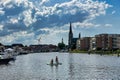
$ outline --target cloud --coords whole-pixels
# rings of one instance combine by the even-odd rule
[[[89,22],[85,22],[79,23],[81,22],[75,22],[74,24],[73,22],[73,27],[76,28],[89,28],[96,27],[94,28],[103,27],[112,27],[112,24],[96,24]]]
[[[10,23],[14,24],[18,23],[18,19],[12,18],[10,19]]]
[[[23,12],[24,17],[24,21],[23,19],[25,25],[27,26],[25,27],[30,27],[28,26],[36,21],[36,19],[33,19],[32,16],[32,12],[29,8],[29,10],[27,10]]]
[[[101,27],[101,24],[97,24],[85,21],[85,22],[80,23],[82,22],[77,22],[73,23],[73,27],[76,28],[90,28],[95,27],[93,28]]]
[[[47,32],[54,34],[65,33],[69,31],[67,30],[60,29],[56,27],[52,28],[43,28],[39,30]]]
[[[0,25],[0,31],[2,31],[4,26],[2,25]]]
[[[59,34],[67,33],[69,28],[68,29],[69,23],[70,21],[75,24],[76,28],[77,26],[86,27],[92,27],[96,26],[97,27],[101,25],[91,23],[90,21],[91,21],[97,17],[98,16],[105,15],[106,13],[106,9],[112,6],[104,2],[100,2],[91,0],[62,0],[58,1],[54,0],[1,0],[0,3],[0,23],[5,27],[1,28],[0,36],[5,38],[7,39],[11,37],[10,41],[8,42],[14,42],[19,40],[28,42],[26,38],[22,38],[19,36],[21,38],[14,38],[11,36],[15,34],[19,34],[21,35],[21,30],[22,32],[26,31],[27,32],[26,35],[27,35],[31,33],[35,34],[31,36],[36,39],[41,35],[46,35],[50,37],[55,36],[57,39]],[[35,42],[35,40],[32,41]],[[29,38],[28,40],[30,40]]]
[[[5,44],[9,44],[9,43],[19,43],[19,42],[24,44],[28,44],[28,43],[26,43],[23,41],[22,40],[31,40],[33,42],[34,41],[34,33],[29,33],[26,31],[15,32],[16,33],[10,34],[3,37],[0,37],[1,38],[1,42],[4,42]],[[32,40],[33,40],[33,41]]]
[[[115,14],[116,12],[117,11],[112,11],[112,14]]]
[[[86,1],[82,2],[77,0],[73,0],[71,1],[62,3],[58,3],[51,7],[52,6],[48,7],[44,6],[45,7],[41,8],[41,10],[36,11],[35,18],[36,16],[37,20],[35,24],[33,25],[37,27],[36,28],[36,29],[40,27],[45,27],[49,26],[50,27],[56,25],[63,25],[69,23],[70,21],[73,22],[82,22],[86,20],[91,20],[98,16],[103,15],[105,15],[105,9],[109,8],[107,7],[112,7],[104,2],[101,2],[101,3],[97,1],[95,2],[91,1],[93,0],[89,0],[91,2],[88,2],[88,0]],[[38,24],[41,26],[37,26]]]
[[[112,24],[106,24],[103,26],[108,27],[112,27]]]
[[[91,28],[89,27],[94,27],[94,24],[85,22],[82,23],[78,22],[76,23],[74,23],[75,28],[76,27],[80,27],[83,28],[87,27]]]
[[[39,30],[44,31],[49,33],[47,34],[41,34],[38,36],[37,37],[38,40],[41,36],[41,42],[39,43],[44,44],[44,43],[51,44],[56,44],[56,46],[58,42],[61,42],[61,39],[64,38],[65,40],[69,39],[65,36],[69,35],[66,33],[68,33],[68,29],[63,28],[67,25],[64,26],[60,28],[55,27],[53,28],[44,28]],[[67,43],[67,41],[64,42]],[[61,35],[62,35],[62,36],[61,37]]]
[[[41,0],[40,5],[42,5],[49,1],[50,0]]]
[[[0,16],[4,15],[5,12],[4,12],[2,8],[0,8]]]

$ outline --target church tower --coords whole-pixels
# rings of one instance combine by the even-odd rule
[[[72,26],[71,22],[70,22],[69,35],[68,46],[70,50],[72,47],[72,41],[73,37]]]
[[[64,44],[63,37],[62,39],[62,44]]]
[[[79,33],[79,37],[77,38],[81,39],[81,33]]]

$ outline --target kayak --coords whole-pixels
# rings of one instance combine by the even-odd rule
[[[56,63],[52,64],[48,64],[46,65],[55,66],[62,65],[62,63]]]

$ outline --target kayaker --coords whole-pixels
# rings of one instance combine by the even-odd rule
[[[55,61],[56,59],[56,63],[57,65],[59,63],[57,55],[56,57]]]

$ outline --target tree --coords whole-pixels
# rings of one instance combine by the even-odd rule
[[[65,48],[65,44],[63,43],[58,43],[58,48],[60,49],[64,49]]]

